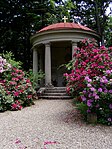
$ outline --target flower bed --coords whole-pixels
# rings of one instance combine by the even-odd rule
[[[90,79],[87,75],[85,78],[85,82],[86,86],[82,93],[81,91],[80,93],[82,101],[87,107],[87,113],[93,113],[97,114],[97,115],[98,122],[105,124],[112,125],[112,70],[108,70],[103,74],[105,75],[98,77],[100,76],[93,77],[93,79]]]
[[[73,96],[74,98],[80,102],[82,102],[81,105],[84,109],[83,113],[85,114],[90,113],[97,113],[99,122],[108,124],[112,124],[112,116],[110,113],[112,112],[111,108],[112,102],[112,80],[111,82],[112,76],[112,47],[108,48],[104,47],[105,46],[98,47],[98,46],[94,40],[91,41],[86,39],[81,42],[80,43],[80,48],[75,49],[74,52],[74,57],[73,68],[70,73],[65,73],[64,75],[67,81],[67,89],[66,87],[67,92]]]
[[[21,110],[23,107],[28,106],[33,104],[33,95],[35,94],[35,90],[33,89],[31,81],[28,79],[23,71],[13,66],[7,62],[7,60],[0,56],[0,89],[0,111],[11,110]]]

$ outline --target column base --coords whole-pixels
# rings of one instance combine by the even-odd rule
[[[45,83],[45,87],[49,88],[53,88],[54,86],[50,83],[46,84]]]

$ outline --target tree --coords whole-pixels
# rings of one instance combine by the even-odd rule
[[[104,31],[106,24],[107,26],[107,22],[108,16],[106,14],[106,10],[110,3],[110,0],[89,0],[91,1],[85,0],[72,0],[72,2],[76,4],[76,9],[72,9],[71,13],[70,11],[72,17],[75,16],[77,16],[79,20],[80,23],[86,25],[92,29],[96,31],[97,31],[98,34],[101,35],[101,43],[104,44]]]
[[[45,26],[48,25],[48,18],[47,16],[50,11],[51,14],[52,6],[51,4],[52,0],[29,0],[25,1],[27,0],[1,0],[0,3],[0,18],[1,22],[0,35],[0,46],[1,52],[10,51],[12,51],[14,54],[17,60],[21,60],[25,69],[29,69],[29,64],[31,67],[32,61],[32,54],[30,42],[30,38],[31,34]]]
[[[56,0],[52,0],[53,6],[53,10],[50,15],[50,17],[48,19],[48,23],[50,24],[62,22],[62,19],[65,15],[67,17],[69,22],[71,21],[71,18],[70,13],[72,9],[75,9],[75,6],[71,0],[68,0],[64,2],[63,0],[58,0],[60,1]]]
[[[112,46],[112,16],[109,16],[108,19],[107,25],[105,29],[105,33],[106,45],[108,47]]]
[[[25,65],[24,61],[25,62],[26,60],[26,64],[29,63],[30,55],[30,46],[29,48],[30,43],[29,42],[30,32],[32,29],[31,22],[35,19],[31,17],[32,9],[32,3],[31,1],[27,1],[9,0],[3,0],[5,1],[0,1],[1,22],[1,26],[0,33],[1,34],[0,39],[0,43],[1,51],[3,52],[8,51],[12,51],[14,54],[17,60],[19,59],[19,60],[21,59]],[[28,66],[27,64],[26,66]]]
[[[110,0],[94,0],[96,1],[90,0],[91,1],[85,0],[65,0],[67,1],[59,0],[7,0],[1,0],[0,3],[0,26],[1,24],[0,33],[0,48],[1,52],[10,51],[14,53],[16,59],[18,60],[22,60],[24,68],[29,70],[29,66],[32,67],[32,53],[31,49],[30,40],[31,34],[33,34],[37,31],[46,26],[53,23],[62,22],[62,19],[64,15],[68,17],[68,21],[73,21],[75,15],[77,17],[76,22],[79,21],[81,24],[86,25],[92,29],[95,30],[101,35],[102,39],[102,44],[104,40],[104,34],[105,34],[104,30],[107,24],[107,18],[108,18],[105,14],[106,9],[108,6],[110,2]]]

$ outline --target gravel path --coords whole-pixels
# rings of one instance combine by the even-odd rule
[[[79,113],[77,113],[75,109],[72,105],[70,100],[40,100],[35,102],[35,105],[25,108],[20,111],[8,111],[0,114],[0,149],[55,149],[112,149],[112,127],[104,126],[96,125],[98,126],[88,125],[81,120],[80,117]]]

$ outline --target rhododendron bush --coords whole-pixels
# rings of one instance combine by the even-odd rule
[[[80,42],[80,47],[76,49],[74,49],[74,57],[73,68],[70,73],[65,73],[64,75],[67,81],[67,85],[66,89],[68,93],[72,95],[72,96],[76,98],[74,99],[79,101],[86,106],[85,110],[87,110],[86,113],[96,113],[98,116],[98,121],[105,124],[112,124],[112,47],[108,48],[104,47],[105,46],[98,47],[98,46],[95,41],[96,40],[88,40],[86,39]]]
[[[30,81],[25,75],[25,73],[21,70],[17,68],[12,66],[12,65],[8,63],[6,59],[4,59],[1,55],[0,58],[0,111],[11,110],[18,110],[22,109],[22,107],[28,106],[32,104],[33,104],[33,96],[35,93],[34,88],[33,90],[32,85]]]
[[[69,74],[67,73],[64,74],[65,78],[66,76],[67,84],[67,91],[69,94],[73,94],[73,96],[76,96],[81,91],[85,88],[85,86],[84,79],[86,75],[89,75],[90,79],[94,77],[95,76],[99,76],[103,75],[103,71],[111,68],[112,64],[112,48],[106,48],[103,46],[102,46],[99,48],[95,41],[95,40],[90,41],[86,39],[81,42],[80,41],[81,48],[74,49],[74,61],[73,66],[74,64],[74,69]]]
[[[112,69],[104,72],[103,76],[97,76],[90,79],[89,76],[86,76],[84,80],[85,84],[85,89],[81,92],[80,93],[82,101],[87,107],[87,113],[96,113],[98,117],[98,120],[100,123],[112,125]]]

